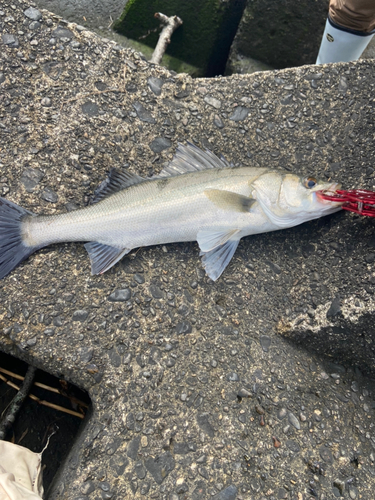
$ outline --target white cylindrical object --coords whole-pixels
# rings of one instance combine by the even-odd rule
[[[316,64],[322,64],[338,62],[347,62],[357,60],[361,55],[374,35],[373,33],[352,32],[345,28],[339,28],[338,25],[333,25],[328,17],[325,28]]]

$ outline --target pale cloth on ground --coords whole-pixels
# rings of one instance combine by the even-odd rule
[[[346,28],[367,33],[371,33],[375,28],[375,0],[330,0],[329,11],[329,18],[335,23]]]
[[[41,462],[42,454],[33,452],[26,448],[9,442],[0,440],[0,500],[42,500],[44,492],[42,482]]]

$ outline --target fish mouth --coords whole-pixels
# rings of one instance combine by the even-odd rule
[[[341,188],[341,183],[332,183],[326,191],[329,192],[335,193],[337,190]]]
[[[341,183],[333,183],[328,190],[331,191],[336,191],[337,189],[341,189],[342,186]]]
[[[340,200],[340,197],[336,193],[337,190],[341,188],[341,183],[332,183],[327,189],[316,191],[316,195],[320,203],[324,205],[328,205],[331,207],[341,207],[344,202]],[[332,199],[326,199],[323,195],[329,196]],[[336,199],[335,194],[337,197]]]

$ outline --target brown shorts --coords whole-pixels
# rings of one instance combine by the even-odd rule
[[[375,0],[330,0],[329,11],[329,17],[334,23],[349,29],[366,33],[371,33],[375,28]]]

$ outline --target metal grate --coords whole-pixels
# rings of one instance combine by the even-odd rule
[[[5,439],[28,448],[35,452],[40,452],[46,444],[49,436],[53,434],[47,448],[43,454],[43,482],[45,491],[47,491],[60,465],[71,448],[75,437],[86,416],[90,406],[90,400],[87,393],[76,387],[41,370],[37,370],[28,396],[15,416],[15,420],[6,432]],[[18,391],[14,386],[21,386],[28,367],[26,363],[5,353],[0,352],[0,423],[9,412],[12,406],[12,402]]]

